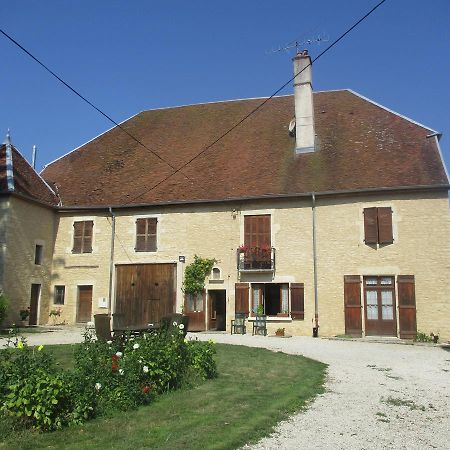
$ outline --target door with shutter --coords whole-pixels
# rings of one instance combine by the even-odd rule
[[[416,316],[415,285],[415,280],[414,275],[400,275],[397,277],[398,289],[399,326],[400,338],[405,339],[414,339],[417,333]]]
[[[271,215],[250,215],[244,217],[244,243],[247,248],[247,250],[244,255],[244,265],[245,269],[270,269],[271,265]]]
[[[249,283],[235,283],[235,313],[245,313],[248,317],[249,311]]]
[[[189,318],[188,331],[202,331],[206,330],[205,318],[206,300],[206,291],[204,290],[203,292],[194,294],[185,294],[185,313]]]
[[[345,330],[345,334],[356,337],[362,337],[362,316],[361,309],[362,311],[361,298],[361,279],[359,275],[348,275],[344,277],[344,296]]]
[[[41,290],[41,284],[33,284],[31,285],[30,308],[29,325],[37,325],[38,316],[38,312],[39,302]]]
[[[365,316],[365,331],[366,335],[397,336],[395,292],[394,276],[367,276],[363,278],[364,282]]]
[[[291,316],[293,320],[304,320],[304,283],[291,283],[290,289],[291,291]]]
[[[87,285],[85,286],[78,286],[78,303],[77,322],[83,323],[91,321],[92,311],[92,301],[93,285]]]

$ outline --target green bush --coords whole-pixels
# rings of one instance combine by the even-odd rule
[[[6,318],[7,317],[8,303],[6,296],[2,293],[0,293],[0,327]]]
[[[415,342],[432,342],[433,340],[432,336],[426,334],[426,333],[418,331],[415,338],[414,339]]]
[[[217,371],[216,362],[213,356],[216,354],[216,350],[212,341],[205,342],[196,340],[188,342],[188,348],[190,356],[190,364],[196,374],[203,380],[214,378],[217,376]]]
[[[90,333],[86,333],[84,342],[78,345],[75,351],[75,366],[73,370],[64,372],[55,365],[51,356],[42,347],[34,348],[28,347],[22,340],[18,340],[15,348],[10,348],[0,351],[0,404],[3,404],[3,412],[16,420],[19,424],[46,431],[57,429],[67,425],[78,424],[98,415],[103,415],[112,410],[127,410],[150,402],[159,394],[182,386],[191,379],[207,379],[217,376],[217,371],[214,358],[215,350],[212,342],[188,341],[184,339],[182,326],[175,326],[169,331],[163,331],[137,338],[129,337],[125,342],[113,341],[96,341]]]

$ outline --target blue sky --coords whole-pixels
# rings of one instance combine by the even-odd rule
[[[233,1],[124,1],[82,0],[4,1],[0,2],[0,26],[65,80],[118,122],[146,109],[231,99],[269,96],[292,76],[291,53],[269,51],[297,38],[304,39],[322,34],[330,37],[330,43],[379,1],[375,0]],[[441,146],[446,164],[450,167],[450,0],[389,0],[313,66],[313,86],[316,91],[349,88],[383,105],[442,133]],[[0,141],[10,127],[13,142],[29,160],[33,143],[39,147],[37,169],[112,127],[110,123],[80,100],[0,34],[0,77],[2,100],[0,111]],[[328,43],[306,46],[314,58]],[[289,94],[293,91],[290,85],[280,94]]]

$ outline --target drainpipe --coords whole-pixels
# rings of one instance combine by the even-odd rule
[[[313,239],[313,261],[314,283],[314,298],[315,302],[314,307],[315,305],[314,312],[315,310],[314,323],[313,336],[316,337],[318,336],[319,321],[318,300],[318,293],[317,270],[317,258],[316,235],[316,204],[315,193],[312,193],[312,217]]]
[[[114,256],[115,234],[115,221],[116,217],[112,210],[112,207],[109,207],[109,211],[112,219],[111,230],[112,228],[111,239],[111,247],[110,260],[109,281],[109,285],[108,308],[108,313],[111,314],[112,304],[112,290],[114,262]]]

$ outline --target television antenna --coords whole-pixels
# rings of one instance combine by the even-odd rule
[[[289,42],[285,45],[277,48],[267,52],[268,54],[281,52],[283,51],[288,52],[295,48],[296,53],[298,53],[300,49],[306,46],[319,45],[330,40],[329,35],[324,32],[321,32],[308,37],[306,39],[304,35]]]

